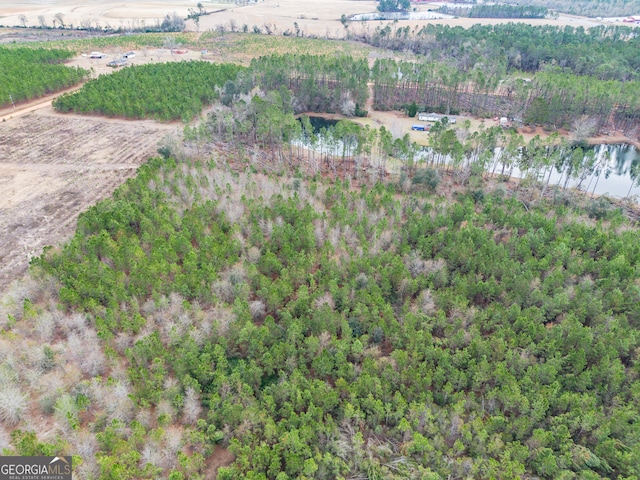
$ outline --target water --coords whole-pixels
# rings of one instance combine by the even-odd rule
[[[631,184],[640,182],[640,178],[632,179],[632,168],[638,169],[640,177],[640,152],[633,145],[623,144],[608,145],[601,144],[585,148],[585,154],[591,148],[595,152],[595,156],[601,165],[582,179],[578,178],[570,178],[567,184],[567,188],[577,188],[580,184],[580,190],[590,194],[605,195],[618,198],[633,197],[640,198],[640,186]],[[568,171],[566,167],[560,171],[554,166],[549,177],[549,170],[541,171],[539,180],[545,182],[549,179],[549,185],[555,185],[564,186]],[[501,150],[499,146],[494,152],[493,160],[489,164],[487,170],[498,174],[502,174],[502,164],[498,163],[501,156]],[[507,166],[503,172],[517,178],[521,178],[525,175],[516,166],[511,169]],[[429,147],[425,147],[417,156],[421,159],[428,162],[431,157],[431,151]],[[450,163],[452,158],[446,157],[445,163]],[[608,163],[606,159],[607,153],[609,157]],[[571,155],[571,149],[567,155]]]
[[[309,116],[309,121],[313,129],[313,133],[318,134],[323,128],[327,129],[330,127],[335,126],[338,122],[338,120],[329,119],[321,116]]]
[[[596,158],[601,166],[582,180],[571,178],[567,183],[567,188],[576,188],[580,183],[580,190],[593,194],[622,198],[629,196],[640,198],[640,186],[636,185],[632,187],[633,180],[631,176],[632,167],[640,169],[640,152],[635,146],[626,144],[618,144],[612,145],[600,144],[584,149],[586,153],[591,148],[595,153]],[[319,138],[314,146],[303,140],[300,144],[307,148],[311,148],[317,151],[329,150],[336,154],[341,154],[343,147],[342,141],[335,139],[329,140],[324,138]],[[549,184],[563,186],[566,178],[566,169],[560,172],[554,167],[549,177],[549,171],[541,172],[541,181],[545,181],[549,178]],[[321,129],[337,125],[338,121],[319,116],[311,116],[309,119],[315,134],[319,134]],[[500,149],[496,147],[494,159],[487,170],[499,173],[503,170],[501,165],[493,166],[494,161],[500,154]],[[515,166],[511,172],[512,176],[521,178],[523,174]],[[417,157],[428,158],[430,149],[426,147]],[[509,174],[509,166],[504,171]],[[606,160],[607,153],[609,157],[608,163]],[[635,180],[640,184],[640,178]]]
[[[327,138],[327,136],[321,134],[323,129],[327,130],[331,127],[333,127],[340,121],[320,116],[308,116],[314,135],[316,136],[315,143],[312,145],[309,138],[304,134],[302,140],[293,142],[294,145],[299,145],[307,149],[317,152],[323,152],[331,151],[333,154],[338,155],[342,152],[344,145],[340,139],[334,138]],[[301,122],[301,117],[297,119]]]
[[[592,173],[586,175],[584,179],[576,178],[570,178],[567,183],[567,188],[576,188],[580,185],[580,190],[593,194],[621,198],[629,196],[640,196],[640,186],[632,186],[633,180],[631,176],[632,166],[640,167],[640,153],[633,145],[623,144],[617,144],[611,145],[601,144],[590,147],[583,148],[586,153],[592,150],[599,165]],[[548,170],[541,173],[540,180],[546,182],[548,177],[550,185],[564,186],[569,171],[566,167],[560,171],[554,167],[550,175]],[[516,166],[510,174],[515,177],[521,178],[523,174]],[[489,168],[499,174],[502,170],[500,164],[494,169],[493,165]],[[607,163],[606,159],[607,153],[610,157]],[[500,152],[496,148],[496,157]],[[504,172],[510,171],[508,166]],[[571,149],[567,155],[571,155]]]
[[[634,181],[631,177],[632,166],[640,164],[640,153],[634,146],[625,144],[609,145],[602,144],[592,147],[595,152],[596,158],[602,162],[601,171],[596,170],[582,181],[581,190],[600,195],[607,195],[612,197],[623,198],[627,196],[640,196],[640,186],[630,187]],[[557,184],[564,185],[567,171],[559,172],[554,168],[550,178],[550,184]],[[569,187],[577,187],[580,179],[570,179],[567,185]],[[608,152],[610,158],[607,163],[605,156]]]

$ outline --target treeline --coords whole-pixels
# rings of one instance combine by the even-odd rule
[[[252,60],[250,67],[255,84],[265,91],[276,90],[284,87],[293,93],[295,100],[292,106],[296,113],[306,111],[330,113],[344,112],[352,115],[363,110],[368,95],[367,80],[369,76],[369,67],[366,59],[358,59],[344,55],[333,56],[303,55],[271,55]]]
[[[421,110],[449,113],[469,112],[475,115],[484,117],[497,115],[515,118],[526,123],[543,125],[552,128],[570,127],[576,119],[585,116],[595,119],[597,129],[611,123],[621,130],[633,130],[640,119],[640,81],[622,82],[566,73],[559,68],[550,68],[529,78],[506,74],[500,65],[480,63],[467,72],[445,63],[430,63],[398,62],[386,59],[378,59],[372,70],[372,79],[374,86],[374,107],[379,110],[402,109],[404,105],[415,102]]]
[[[234,80],[243,67],[232,64],[214,64],[202,61],[172,62],[128,67],[110,75],[104,75],[87,83],[79,92],[63,95],[54,100],[53,105],[56,110],[62,112],[92,113],[131,118],[152,118],[162,121],[179,120],[188,121],[200,114],[204,105],[212,103],[218,96],[219,89],[229,80]]]
[[[75,427],[77,435],[96,435],[98,478],[211,478],[207,463],[217,444],[230,449],[236,460],[217,472],[218,479],[453,478],[631,478],[640,475],[638,353],[640,244],[637,231],[614,213],[605,222],[590,224],[564,206],[554,210],[543,204],[529,208],[499,192],[463,193],[454,201],[429,194],[398,195],[394,185],[354,188],[347,182],[326,183],[282,176],[269,179],[255,172],[228,173],[209,163],[155,159],[107,200],[80,216],[75,238],[61,250],[52,250],[34,263],[59,280],[62,308],[84,312],[114,361],[126,362],[134,406],[130,417],[106,422],[100,417]],[[178,421],[183,427],[182,441],[171,450],[166,435]],[[85,409],[100,401],[87,390],[82,399]],[[171,468],[153,449],[178,457]]]
[[[26,101],[59,91],[65,88],[78,84],[86,78],[89,72],[80,68],[67,67],[61,64],[75,55],[71,52],[59,49],[5,48],[0,46],[0,107],[6,107],[21,102]]]
[[[603,79],[625,81],[638,79],[640,68],[640,57],[636,54],[640,46],[640,39],[633,28],[621,26],[610,26],[594,27],[587,30],[581,27],[535,26],[519,23],[510,23],[497,25],[475,25],[469,28],[432,24],[420,28],[380,26],[371,32],[364,31],[358,38],[375,46],[401,51],[408,50],[421,55],[431,61],[445,61],[466,72],[479,63],[487,63],[487,59],[509,72],[520,71],[534,73],[550,66],[558,66],[569,73],[595,76]]]
[[[545,18],[549,13],[548,8],[541,6],[531,6],[507,4],[483,5],[474,5],[469,8],[444,5],[437,9],[437,12],[461,17],[476,18],[510,18],[514,19],[537,18]]]
[[[568,75],[559,71],[550,70],[536,75],[531,84],[531,90],[525,110],[525,122],[552,126],[557,128],[571,126],[575,119],[585,116],[595,119],[598,128],[611,121],[618,129],[631,132],[640,121],[640,81],[622,82],[600,80],[585,76]]]
[[[102,76],[84,86],[82,90],[73,94],[63,95],[54,101],[54,107],[61,112],[99,113],[110,116],[122,116],[130,118],[154,118],[162,121],[177,119],[188,121],[201,112],[203,105],[209,104],[220,95],[221,103],[228,105],[246,95],[252,88],[257,87],[264,91],[276,90],[281,92],[284,98],[289,98],[288,107],[295,113],[307,111],[331,113],[338,112],[349,116],[366,114],[363,109],[368,97],[368,86],[369,68],[365,59],[355,59],[349,56],[273,55],[253,60],[249,69],[235,65],[214,65],[207,62],[179,62],[128,67],[109,76]]]
[[[210,144],[225,143],[234,159],[251,156],[256,164],[270,171],[280,169],[286,165],[293,165],[313,175],[319,173],[377,180],[384,177],[388,160],[392,157],[400,158],[408,164],[413,162],[419,147],[409,139],[409,135],[396,139],[383,127],[375,129],[346,120],[340,121],[335,125],[315,131],[308,117],[295,118],[292,105],[296,101],[291,92],[284,89],[268,92],[264,97],[254,96],[250,102],[234,102],[227,108],[219,108],[210,113],[206,121],[195,127],[184,127],[184,138],[188,145],[200,150]]]
[[[640,10],[640,1],[636,0],[573,0],[569,2],[561,0],[514,0],[509,3],[523,5],[544,7],[559,12],[583,16],[596,17],[616,17],[633,15],[637,15]]]

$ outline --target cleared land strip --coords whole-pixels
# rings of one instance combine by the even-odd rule
[[[45,109],[0,123],[0,292],[12,281],[26,273],[30,257],[41,254],[43,246],[59,244],[73,233],[78,215],[88,207],[107,197],[128,178],[135,175],[136,168],[150,156],[156,153],[158,142],[175,127],[147,122],[139,123],[53,114]]]

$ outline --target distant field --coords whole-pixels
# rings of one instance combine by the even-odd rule
[[[192,0],[114,1],[116,0],[91,0],[87,1],[73,0],[52,0],[33,2],[19,2],[14,0],[2,1],[0,8],[0,24],[7,26],[41,26],[54,27],[61,26],[60,21],[67,27],[86,27],[137,28],[152,27],[161,22],[165,15],[175,13],[183,17],[187,16],[190,8],[195,8],[197,2]],[[230,4],[222,5],[212,2],[202,1],[206,6],[207,10],[216,10],[230,6]]]
[[[197,26],[192,20],[187,22],[187,29],[200,32],[223,29],[229,31],[246,29],[250,31],[257,29],[264,33],[270,32],[274,35],[298,33],[305,36],[340,38],[347,34],[375,28],[389,22],[354,22],[345,27],[340,20],[343,14],[347,17],[354,14],[376,12],[377,2],[369,0],[263,0],[240,8],[232,3],[201,2],[207,14],[201,17]],[[192,0],[161,0],[133,2],[119,2],[112,0],[82,2],[78,0],[50,0],[45,3],[21,3],[11,0],[9,4],[4,1],[0,8],[0,25],[7,26],[60,27],[62,21],[65,27],[81,27],[124,29],[141,29],[158,26],[166,15],[175,13],[186,19],[190,9],[195,10],[196,2]],[[460,18],[443,20],[399,21],[398,26],[413,26],[436,22],[467,27],[477,23],[503,23],[511,20],[505,19],[477,19]],[[610,22],[582,17],[562,15],[558,19],[526,20],[532,24],[572,25],[588,27]],[[417,5],[418,11],[434,7]]]

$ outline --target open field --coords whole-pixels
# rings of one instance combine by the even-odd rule
[[[0,197],[0,291],[11,281],[25,273],[31,256],[40,254],[43,246],[59,244],[73,233],[78,215],[96,202],[109,196],[115,188],[134,175],[137,167],[156,151],[158,142],[165,135],[175,131],[176,125],[162,125],[149,122],[134,122],[57,115],[49,106],[0,123],[0,189],[3,193]]]
[[[138,1],[92,0],[88,1],[74,0],[31,0],[23,3],[11,0],[0,5],[0,26],[60,26],[60,18],[66,26],[123,29],[153,27],[159,25],[167,14],[176,14],[186,19],[190,9],[196,9],[197,2],[193,0],[156,0]],[[342,13],[348,17],[353,14],[374,12],[378,3],[371,0],[262,0],[239,7],[232,3],[200,2],[209,14],[201,17],[198,26],[192,21],[187,22],[188,29],[204,31],[216,29],[221,26],[239,28],[246,24],[251,31],[255,25],[263,31],[267,25],[275,35],[295,31],[294,22],[304,35],[342,37],[347,32],[340,20]],[[588,27],[622,20],[610,19],[599,20],[561,14],[557,19],[547,19],[521,20],[533,24],[567,25]],[[457,18],[444,20],[425,20],[399,21],[398,26],[413,26],[436,22],[467,27],[476,24],[506,23],[510,19],[479,19]],[[371,29],[390,22],[354,22],[348,27],[353,33],[363,29]],[[419,4],[414,7],[419,11],[436,6]]]
[[[325,0],[321,1],[305,0],[263,0],[256,4],[243,7],[225,9],[208,16],[201,17],[199,27],[200,31],[214,29],[221,25],[229,27],[232,23],[239,28],[246,24],[250,30],[255,26],[265,32],[265,25],[270,26],[275,34],[281,34],[286,31],[294,32],[296,23],[304,35],[323,36],[334,38],[343,37],[347,31],[340,21],[341,15],[345,14],[348,18],[352,14],[375,12],[378,2],[363,0]],[[353,34],[365,30],[373,30],[378,26],[384,27],[387,23],[399,26],[419,27],[431,23],[438,23],[467,28],[475,24],[493,24],[513,22],[513,19],[452,18],[432,20],[385,21],[351,22],[348,28]],[[524,19],[515,21],[537,25],[564,25],[588,27],[611,23],[605,20],[598,20],[582,17],[561,15],[556,19]],[[414,6],[419,11],[436,7],[418,4]],[[193,22],[187,23],[190,28],[197,29]]]
[[[24,24],[28,26],[41,26],[43,21],[47,27],[59,26],[59,22],[56,18],[57,13],[62,15],[62,20],[67,27],[85,27],[100,28],[109,27],[118,29],[153,27],[160,23],[166,15],[175,13],[183,17],[187,16],[190,8],[196,8],[197,2],[192,0],[154,0],[148,1],[80,0],[29,0],[22,2],[10,0],[2,3],[0,7],[0,23],[6,26],[20,26]],[[215,10],[226,7],[210,2],[203,2],[208,10]]]

